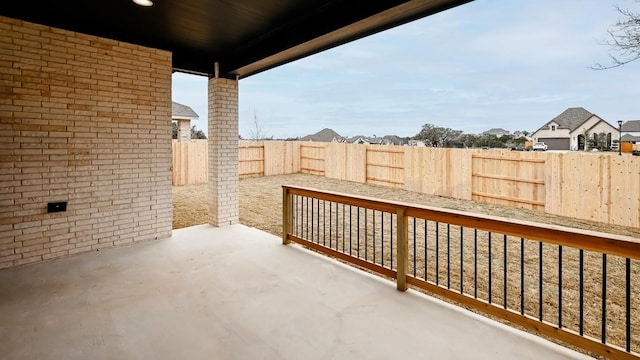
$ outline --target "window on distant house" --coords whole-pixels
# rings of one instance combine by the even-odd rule
[[[551,125],[551,131],[556,131],[556,125]]]

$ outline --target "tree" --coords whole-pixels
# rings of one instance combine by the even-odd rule
[[[432,124],[424,124],[420,132],[413,138],[416,140],[421,140],[425,142],[425,144],[430,145],[436,147],[446,147],[451,145],[463,132],[459,130],[454,130],[450,128],[438,127]]]
[[[194,124],[191,128],[191,139],[207,139],[206,135],[204,134],[203,130],[196,129],[196,127]]]
[[[263,140],[267,138],[266,134],[258,121],[257,115],[255,109],[254,112],[254,127],[250,130],[249,137],[250,139],[255,141],[259,140]]]
[[[178,137],[178,126],[176,122],[172,122],[172,139],[177,139]]]
[[[608,31],[609,38],[601,43],[610,47],[611,52],[609,55],[611,62],[610,66],[597,63],[591,68],[598,70],[610,69],[622,66],[640,59],[640,12],[636,12],[628,9],[624,9],[617,5],[616,6],[617,11],[621,14],[622,18],[615,23]],[[640,0],[635,0],[636,3],[640,3]]]

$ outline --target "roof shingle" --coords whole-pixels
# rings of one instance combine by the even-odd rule
[[[188,118],[192,120],[196,119],[200,119],[197,113],[190,107],[176,102],[172,102],[172,117],[175,118],[175,117],[182,118]]]

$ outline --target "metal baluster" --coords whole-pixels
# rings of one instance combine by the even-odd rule
[[[381,264],[384,268],[384,212],[381,211]]]
[[[504,254],[503,259],[503,295],[504,309],[507,309],[508,292],[507,281],[508,281],[507,274],[507,255],[508,251],[507,246],[507,234],[503,235],[503,250]]]
[[[579,252],[579,334],[582,336],[584,333],[584,250],[580,249]]]
[[[492,304],[492,233],[488,231],[488,302]]]
[[[464,227],[460,226],[460,293],[463,294],[464,273],[464,243],[463,228]]]
[[[353,226],[352,217],[352,207],[353,206],[349,205],[349,255],[353,254],[352,253],[352,224]]]
[[[329,202],[329,248],[332,248],[332,224],[333,220],[332,211],[332,203],[334,202]]]
[[[373,232],[372,236],[373,254],[373,262],[375,265],[376,261],[376,231],[376,222],[375,224],[376,218],[375,216],[377,211],[373,210],[372,219]]]
[[[520,311],[521,315],[524,315],[524,293],[525,282],[524,255],[524,238],[521,238],[520,245]]]
[[[477,246],[477,241],[478,239],[477,234],[477,229],[474,229],[474,298],[478,299],[477,298],[477,293],[478,287],[477,283],[478,277],[477,265],[478,261]]]
[[[416,257],[417,259],[416,252],[417,248],[416,245],[417,241],[416,236],[416,219],[414,216],[413,221],[413,276],[416,277]]]
[[[562,296],[563,290],[562,285],[563,281],[562,273],[563,251],[563,247],[559,245],[558,264],[558,287],[559,285],[558,294],[558,327],[561,328],[563,327],[562,322]]]
[[[364,212],[365,222],[364,221],[365,230],[364,228],[365,236],[364,240],[365,242],[364,246],[365,254],[365,259],[368,260],[368,223],[367,208],[364,208]]]
[[[391,213],[389,214],[390,218],[390,269],[393,269],[393,257],[394,253],[393,248],[393,233],[394,235],[393,226],[393,214]]]
[[[625,313],[626,321],[626,346],[625,348],[627,352],[631,352],[631,289],[631,263],[630,258],[625,258],[625,267],[626,289],[626,305],[626,315]]]
[[[601,340],[604,345],[606,342],[606,319],[607,315],[606,296],[606,291],[607,285],[606,287],[607,275],[607,254],[603,254],[602,261],[602,313],[601,336]]]
[[[539,241],[539,290],[538,288],[539,296],[539,320],[542,321],[543,319],[543,263],[542,259],[543,253],[543,243]]]
[[[436,229],[435,227],[436,235],[435,242],[436,248],[436,274],[436,285],[439,285],[439,222],[436,221]]]
[[[428,281],[428,223],[426,219],[424,221],[424,253],[425,271],[424,275],[425,281]]]
[[[450,267],[451,269],[450,260],[450,224],[447,224],[447,288],[450,289]]]
[[[360,258],[360,207],[357,207],[357,248],[356,253],[358,258]]]

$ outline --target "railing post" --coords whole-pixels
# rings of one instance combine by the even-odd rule
[[[290,213],[291,209],[290,208],[291,202],[289,201],[290,197],[289,190],[288,188],[283,186],[283,190],[282,213],[282,223],[283,227],[282,232],[282,242],[284,246],[290,243],[290,241],[288,238],[288,234],[290,230]]]
[[[408,264],[408,219],[405,213],[405,208],[398,208],[396,213],[397,215],[397,253],[396,257],[397,261],[397,289],[400,291],[406,291],[408,288],[407,280]]]

